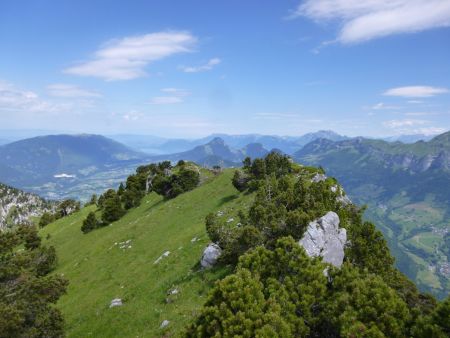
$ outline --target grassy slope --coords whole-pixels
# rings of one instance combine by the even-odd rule
[[[234,211],[238,205],[245,204],[251,197],[238,194],[231,184],[232,171],[228,170],[217,177],[210,179],[201,186],[170,201],[164,201],[154,193],[145,197],[140,207],[131,211],[122,219],[109,226],[84,235],[80,230],[81,223],[92,207],[85,208],[78,213],[49,225],[42,230],[42,237],[51,236],[46,242],[56,247],[59,260],[57,273],[64,273],[70,282],[67,295],[61,298],[58,304],[66,319],[68,337],[152,337],[179,331],[189,320],[205,300],[205,296],[215,280],[225,274],[225,270],[198,271],[198,261],[208,241],[205,231],[204,218],[209,212],[221,210],[225,212],[224,217],[235,217]],[[173,302],[166,303],[167,291],[176,286],[181,292],[172,298]],[[113,298],[122,298],[125,305],[110,309],[109,304]],[[132,248],[122,249],[113,243],[131,240]],[[155,265],[155,260],[167,250],[172,253]],[[166,319],[171,322],[166,330],[159,329],[161,322]],[[190,242],[195,236],[200,240]]]

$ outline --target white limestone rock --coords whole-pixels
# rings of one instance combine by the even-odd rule
[[[200,263],[203,268],[210,268],[215,265],[222,252],[222,249],[215,243],[210,243],[205,249],[203,253],[202,258]]]
[[[123,304],[121,299],[117,298],[115,300],[114,298],[111,302],[110,306],[109,306],[110,308],[118,306],[122,306]]]
[[[347,239],[346,229],[339,227],[340,220],[336,213],[330,211],[324,216],[312,222],[310,222],[304,235],[299,243],[310,257],[315,257],[319,256],[323,257],[323,261],[338,267],[342,265],[344,257],[344,250]]]
[[[311,180],[312,183],[317,183],[323,181],[324,181],[328,178],[327,177],[326,175],[317,173]]]
[[[161,323],[160,328],[162,329],[166,327],[170,324],[170,321],[166,320],[165,320]]]
[[[349,197],[345,194],[342,188],[336,185],[335,185],[330,188],[332,192],[337,194],[336,201],[340,203],[344,206],[346,206],[352,203],[352,202]]]

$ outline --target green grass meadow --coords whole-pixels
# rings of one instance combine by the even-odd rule
[[[224,217],[236,219],[236,209],[248,203],[251,197],[237,192],[231,184],[233,170],[227,170],[218,176],[209,178],[199,187],[172,200],[165,201],[159,196],[153,193],[145,197],[139,207],[131,210],[120,220],[106,227],[84,234],[80,230],[83,219],[93,207],[87,207],[75,214],[51,224],[40,231],[45,243],[56,247],[58,258],[58,267],[55,273],[62,273],[70,282],[67,293],[57,304],[65,317],[67,337],[155,337],[176,335],[195,315],[205,300],[209,290],[216,280],[227,274],[227,268],[201,271],[199,263],[203,250],[209,241],[205,231],[204,218],[210,212],[224,211]],[[113,298],[122,298],[123,306],[108,308]],[[164,329],[159,328],[163,320],[169,320],[170,324]],[[156,260],[166,251],[171,252],[156,264]],[[180,291],[177,295],[168,295],[169,291],[176,288]]]

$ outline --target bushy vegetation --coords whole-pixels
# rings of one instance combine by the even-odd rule
[[[55,248],[43,246],[35,228],[27,225],[18,227],[17,229],[0,232],[0,337],[64,337],[64,323],[61,313],[53,305],[66,290],[67,282],[63,277],[49,274],[55,267],[56,263]]]
[[[317,169],[313,172],[310,167],[306,169],[291,163],[288,157],[277,153],[270,153],[265,159],[245,160],[243,169],[236,171],[232,181],[233,185],[240,191],[247,189],[256,192],[254,201],[248,210],[241,210],[239,214],[239,227],[230,227],[225,220],[214,214],[209,214],[206,219],[206,230],[212,241],[218,243],[224,252],[221,258],[223,262],[236,263],[239,256],[251,248],[263,244],[268,247],[273,246],[277,239],[287,235],[300,240],[309,222],[323,215],[328,211],[333,210],[339,213],[342,218],[348,218],[346,209],[336,199],[337,195],[330,188],[337,183],[332,179],[311,184],[310,178],[317,173],[321,173]]]
[[[63,217],[65,217],[75,212],[80,210],[80,202],[76,201],[72,199],[68,199],[59,203],[56,208],[53,212],[48,211],[43,213],[39,221],[39,227],[43,227]]]
[[[139,206],[143,197],[148,193],[155,192],[167,199],[174,198],[180,194],[193,189],[200,183],[200,176],[198,168],[195,165],[180,161],[174,168],[169,161],[164,161],[157,164],[152,164],[138,167],[135,174],[129,176],[124,185],[122,182],[117,190],[109,189],[97,199],[95,195],[91,198],[89,205],[97,204],[100,215],[100,221],[97,220],[95,213],[89,214],[83,225],[81,230],[86,233],[100,227],[108,225],[118,220],[125,215],[128,210]]]
[[[272,153],[264,159],[245,160],[243,170],[233,176],[233,184],[239,191],[256,190],[255,200],[249,208],[240,211],[238,225],[230,225],[215,214],[208,215],[206,219],[206,229],[210,239],[218,244],[223,250],[221,258],[222,263],[236,264],[235,272],[216,284],[197,319],[189,326],[185,333],[187,337],[407,337],[448,337],[450,320],[449,299],[439,305],[432,296],[421,294],[414,285],[393,266],[394,260],[380,231],[372,223],[361,220],[363,210],[351,204],[341,203],[338,198],[339,189],[330,189],[338,183],[330,178],[317,182],[312,182],[311,177],[324,171],[292,164],[287,157]],[[342,227],[347,228],[348,240],[344,264],[340,269],[322,263],[319,258],[311,259],[297,242],[302,236],[309,222],[323,215],[329,211],[334,211],[339,215]],[[242,183],[245,177],[245,189]]]

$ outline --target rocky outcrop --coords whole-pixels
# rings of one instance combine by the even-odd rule
[[[339,227],[340,222],[339,217],[336,213],[330,211],[324,216],[312,222],[310,222],[304,235],[299,243],[310,257],[323,257],[323,261],[338,267],[342,265],[344,257],[344,249],[347,239],[346,229]]]
[[[332,192],[337,194],[336,201],[340,203],[345,206],[351,204],[352,202],[348,196],[346,195],[341,187],[337,185],[335,185],[331,187],[331,190]]]
[[[328,178],[327,177],[326,175],[317,173],[311,180],[312,183],[316,183],[324,181]]]
[[[38,217],[47,211],[51,211],[54,207],[53,203],[48,202],[36,195],[24,192],[20,190],[1,184],[0,185],[0,229],[10,226],[21,224],[27,224],[31,223],[30,218],[33,217]]]
[[[204,268],[210,268],[215,265],[222,252],[221,248],[216,244],[214,243],[210,243],[206,248],[203,253],[200,264]]]

